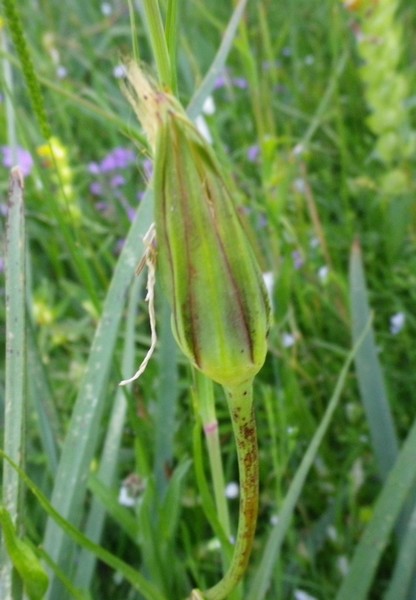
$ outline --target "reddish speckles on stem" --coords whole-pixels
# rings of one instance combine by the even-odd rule
[[[241,386],[226,390],[237,448],[238,462],[239,466],[240,494],[239,522],[233,558],[228,570],[220,582],[202,594],[203,598],[207,600],[221,600],[226,599],[243,577],[247,567],[251,552],[255,533],[258,509],[259,481],[257,439],[255,419],[252,398],[252,381]]]

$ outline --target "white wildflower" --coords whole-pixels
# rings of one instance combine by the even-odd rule
[[[226,485],[225,490],[225,496],[229,499],[236,499],[239,495],[239,485],[235,482],[231,482]]]
[[[401,331],[404,327],[406,319],[406,315],[402,312],[399,312],[395,314],[390,318],[390,331],[392,335],[396,335],[401,332]]]
[[[318,271],[318,277],[320,280],[322,284],[325,284],[327,282],[329,274],[329,268],[327,265],[323,265],[325,266],[320,267]]]
[[[296,339],[294,335],[290,333],[286,332],[284,332],[281,337],[281,339],[283,347],[288,348],[289,348],[295,345]]]

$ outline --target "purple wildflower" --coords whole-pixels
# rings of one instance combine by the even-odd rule
[[[103,201],[100,201],[95,204],[96,209],[100,212],[102,213],[106,213],[108,210],[108,203]]]
[[[103,191],[101,183],[97,181],[93,182],[92,182],[90,186],[90,192],[95,196],[99,196],[101,195]]]
[[[100,171],[103,173],[111,171],[117,169],[122,169],[126,168],[131,164],[135,162],[135,154],[132,150],[120,147],[113,149],[101,162],[100,165]]]
[[[118,175],[113,176],[110,182],[111,187],[113,188],[122,187],[126,182],[126,180],[124,176],[120,174],[116,174]]]
[[[248,87],[248,83],[246,79],[241,77],[234,77],[232,80],[232,85],[237,88],[242,89],[247,89]]]
[[[260,155],[260,149],[259,145],[255,144],[255,145],[250,146],[247,151],[247,159],[251,162],[256,162]]]
[[[132,207],[129,207],[127,210],[127,216],[130,222],[131,222],[134,220],[136,213],[136,209]]]
[[[299,269],[303,266],[304,262],[303,258],[301,254],[298,250],[296,250],[292,252],[292,257],[295,269]]]
[[[227,83],[227,79],[225,75],[223,73],[216,78],[214,85],[214,90],[219,89],[220,89],[226,86]]]
[[[3,257],[0,257],[0,273],[3,273],[5,269],[5,261]]]
[[[216,78],[214,86],[214,90],[220,89],[230,85],[238,89],[248,89],[248,82],[245,78],[241,77],[229,77],[226,71],[225,71]]]
[[[11,168],[16,165],[20,166],[21,169],[24,176],[28,176],[31,172],[33,167],[33,160],[31,154],[26,150],[18,146],[14,153],[12,148],[8,146],[1,146],[2,158],[2,162],[3,166],[7,168]]]
[[[100,167],[98,163],[96,162],[90,162],[88,166],[88,171],[92,174],[94,175],[98,175],[100,172]]]
[[[266,215],[262,214],[261,213],[258,219],[258,226],[259,228],[263,228],[267,227],[268,223],[268,219],[267,219]]]

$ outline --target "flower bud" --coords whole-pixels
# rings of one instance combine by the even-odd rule
[[[157,246],[157,271],[172,308],[172,326],[177,342],[192,364],[213,380],[225,386],[238,385],[253,378],[263,365],[267,350],[267,336],[270,312],[268,298],[258,264],[241,222],[220,166],[210,147],[187,117],[175,99],[166,93],[154,90],[150,96],[147,88],[145,101],[136,87],[134,91],[146,105],[144,112],[148,129],[152,134],[155,146],[154,169],[154,193]]]

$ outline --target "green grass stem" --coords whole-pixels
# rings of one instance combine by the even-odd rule
[[[144,0],[143,4],[144,6],[148,30],[154,58],[156,62],[159,79],[162,86],[166,86],[171,89],[173,84],[173,67],[170,60],[169,51],[158,0]]]
[[[229,514],[225,493],[225,483],[220,444],[218,424],[216,412],[213,385],[212,381],[195,369],[194,374],[196,403],[202,423],[207,447],[216,508],[219,521],[223,527],[225,536],[230,539],[231,534]]]

